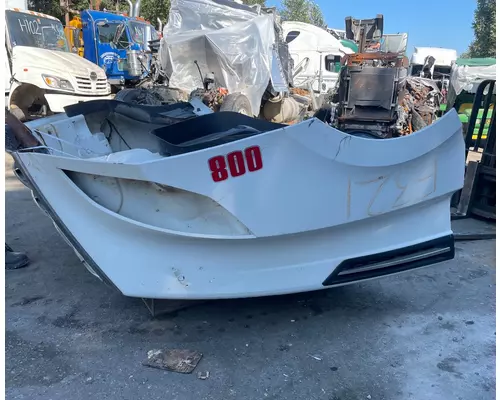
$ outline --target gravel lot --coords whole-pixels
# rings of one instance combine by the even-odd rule
[[[86,271],[72,251],[56,232],[50,221],[32,202],[30,193],[6,170],[6,229],[8,242],[16,249],[27,251],[33,262],[27,269],[6,272],[6,391],[8,399],[66,399],[76,400],[99,399],[211,399],[241,399],[410,400],[415,399],[488,400],[495,399],[495,241],[458,242],[456,259],[440,265],[396,276],[314,293],[247,300],[209,302],[152,319],[141,300],[124,297],[102,284]],[[203,352],[203,358],[193,374],[178,374],[141,366],[148,350],[156,348],[186,348]],[[478,223],[471,227],[461,220],[457,229],[477,229]],[[211,373],[207,380],[197,379],[198,371]]]

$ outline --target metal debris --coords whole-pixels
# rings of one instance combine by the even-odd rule
[[[306,89],[302,88],[291,88],[290,91],[292,94],[296,94],[302,96],[310,96],[310,92]]]
[[[227,89],[223,88],[212,88],[207,90],[203,89],[196,89],[192,92],[190,96],[190,100],[197,98],[201,99],[203,103],[213,111],[218,112],[219,111],[224,99],[229,93]]]
[[[395,124],[395,132],[392,137],[404,136],[411,134],[431,124],[437,120],[439,111],[443,96],[437,85],[433,80],[419,77],[407,76],[399,80],[398,85],[398,94],[397,117]],[[330,89],[324,98],[323,106],[315,116],[329,125],[336,126],[336,117],[339,105],[339,88],[337,83],[337,87]]]
[[[397,127],[401,136],[408,135],[425,127],[433,123],[436,119],[442,97],[441,92],[433,80],[411,76],[404,79],[401,86],[403,92],[399,102]]]
[[[322,358],[321,357],[309,354],[309,356],[318,361],[322,361]]]
[[[192,373],[201,359],[203,354],[197,351],[180,349],[173,349],[171,350],[165,349],[163,350],[152,350],[148,351],[147,358],[142,364],[145,366],[181,373]]]

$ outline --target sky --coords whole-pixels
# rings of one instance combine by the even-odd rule
[[[415,46],[439,47],[456,49],[459,55],[466,51],[473,38],[473,32],[472,25],[474,12],[477,2],[473,0],[438,0],[434,3],[430,1],[362,0],[315,0],[322,10],[327,24],[330,28],[345,29],[345,17],[350,16],[356,19],[373,18],[378,14],[384,14],[384,33],[408,33],[408,40],[407,55],[411,55]],[[266,5],[281,7],[280,0],[267,0]]]

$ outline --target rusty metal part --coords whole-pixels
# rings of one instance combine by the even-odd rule
[[[291,88],[290,91],[290,93],[302,96],[309,96],[310,94],[309,90],[301,88]]]
[[[400,136],[408,135],[425,127],[431,124],[435,121],[439,109],[439,105],[441,98],[441,93],[435,84],[430,80],[418,77],[405,77],[401,90],[401,95],[398,102],[399,106],[400,120],[399,118],[400,125],[398,130]]]
[[[344,56],[341,60],[341,65],[351,66],[360,65],[365,63],[369,61],[380,61],[383,63],[395,63],[394,67],[398,68],[400,67],[407,68],[409,65],[409,61],[406,56],[402,56],[396,53],[388,53],[376,52],[374,53],[358,53],[348,54]]]
[[[200,98],[204,104],[212,110],[212,111],[217,112],[220,110],[222,103],[225,97],[229,94],[227,89],[223,88],[213,88],[208,90],[202,89],[196,89],[191,93],[190,98]]]

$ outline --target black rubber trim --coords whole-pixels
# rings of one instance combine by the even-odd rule
[[[164,117],[162,114],[172,111],[185,109],[191,111],[193,117],[197,116],[194,112],[194,108],[190,102],[183,102],[167,105],[155,106],[134,104],[112,99],[97,99],[90,101],[77,103],[64,107],[65,112],[68,117],[73,117],[79,115],[85,116],[94,113],[101,112],[105,110],[109,112],[109,113],[114,112],[128,116],[133,115],[133,110],[139,110],[147,114],[148,120],[155,117],[160,118]]]
[[[28,188],[34,192],[36,197],[40,200],[40,204],[45,211],[49,214],[52,220],[66,237],[78,252],[100,278],[104,283],[115,289],[119,292],[122,293],[118,288],[107,276],[79,243],[55,212],[54,210],[47,201],[36,184],[19,158],[16,152],[11,153],[16,163],[16,166],[22,171],[22,175],[29,184]]]
[[[470,233],[456,234],[455,237],[455,241],[470,241],[485,240],[489,240],[496,239],[496,233],[490,232],[479,232],[477,233]]]
[[[322,282],[323,286],[328,286],[347,283],[397,273],[446,261],[454,258],[455,254],[454,235],[448,235],[446,236],[422,243],[390,251],[345,260]],[[444,253],[438,254],[421,259],[412,261],[401,260],[402,262],[392,266],[384,267],[367,271],[363,271],[347,275],[339,275],[340,272],[351,269],[355,269],[368,266],[386,261],[393,261],[398,258],[402,257],[406,257],[426,251],[435,250],[449,248],[450,250]]]

